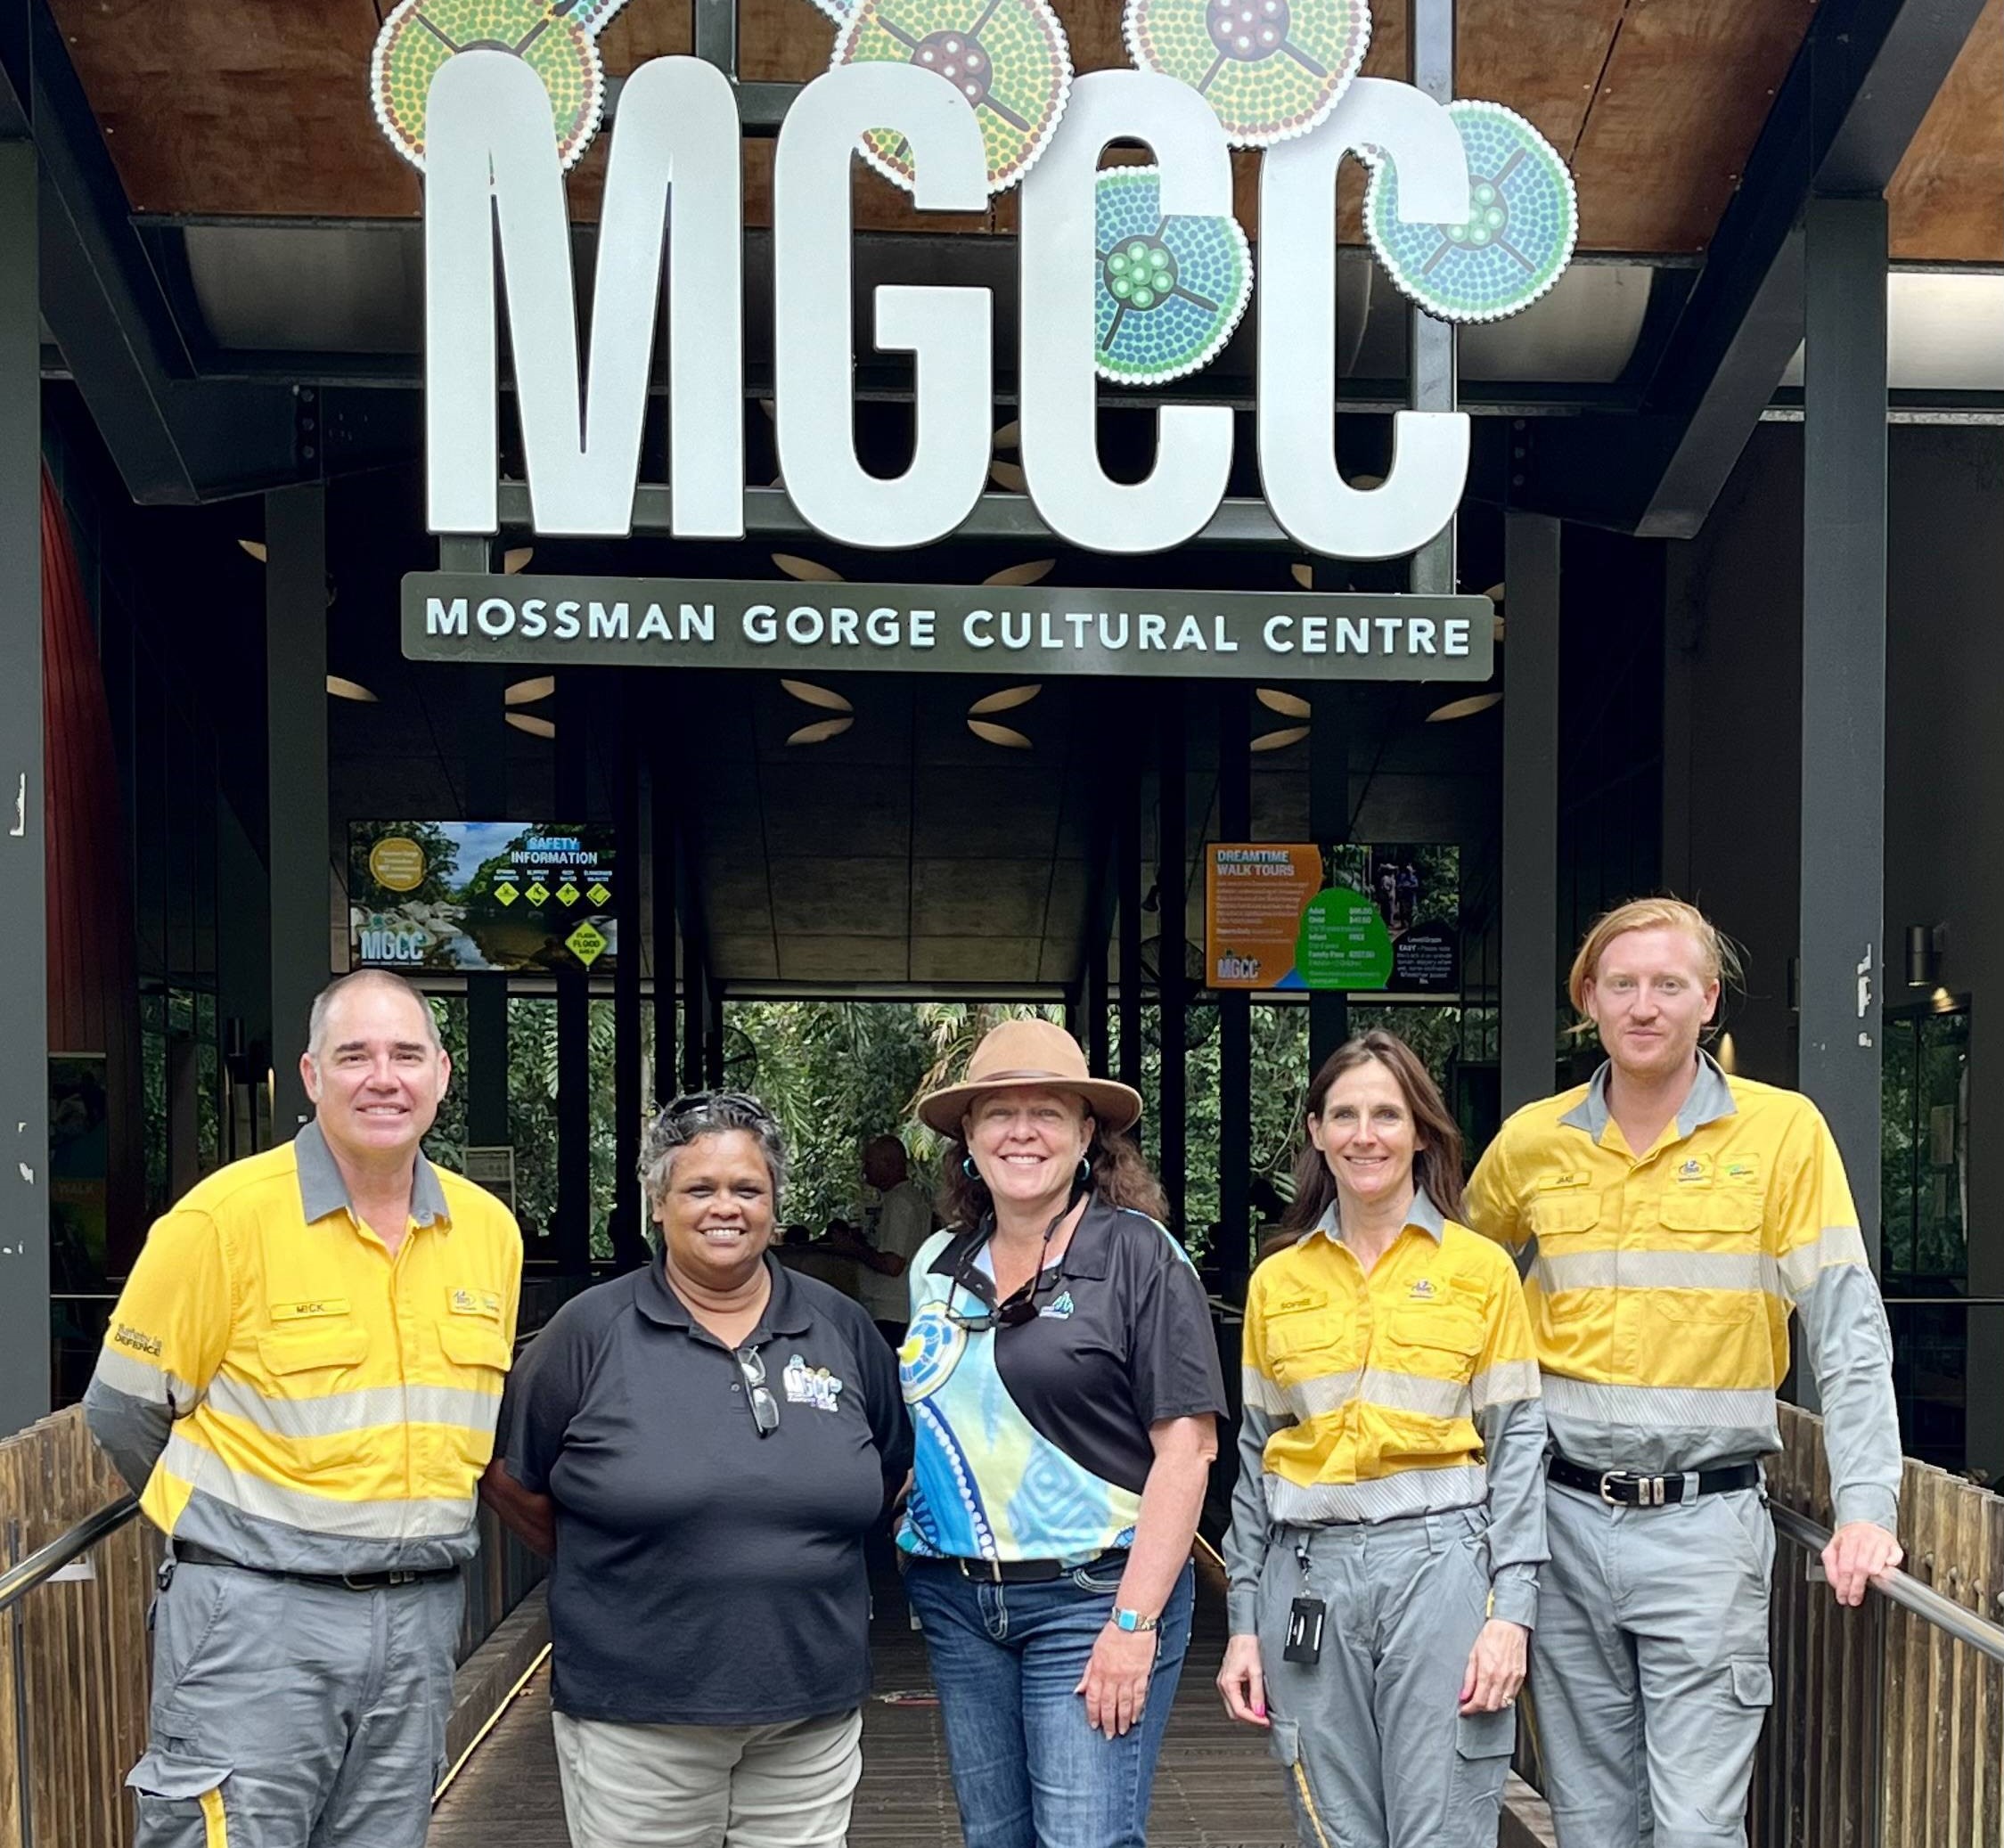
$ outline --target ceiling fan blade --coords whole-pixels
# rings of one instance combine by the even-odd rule
[[[1034,585],[1047,577],[1057,563],[1053,558],[1030,561],[1004,568],[981,580],[984,585],[1001,586]]]
[[[986,741],[1007,748],[1027,750],[1033,748],[1033,740],[1021,732],[982,719],[970,718],[967,721],[969,731]]]
[[[991,462],[989,472],[991,481],[1006,491],[1019,494],[1027,491],[1027,477],[1023,469],[1018,465],[998,460]]]
[[[1252,740],[1250,748],[1254,753],[1270,752],[1284,748],[1308,736],[1310,727],[1305,724],[1273,731],[1261,735]]]
[[[1314,589],[1313,566],[1307,561],[1296,561],[1290,566],[1290,572],[1293,579],[1302,589],[1311,591]]]
[[[1041,693],[1041,683],[1029,683],[1002,690],[975,700],[968,709],[970,718],[1014,709],[1027,705]]]
[[[1479,693],[1448,702],[1427,714],[1427,723],[1451,722],[1484,712],[1501,703],[1504,696],[1501,690]]]
[[[1297,695],[1277,689],[1262,686],[1256,689],[1256,696],[1261,705],[1285,717],[1305,720],[1312,715],[1309,701]]]
[[[997,451],[1016,449],[1019,447],[1020,425],[1018,421],[1012,421],[998,428],[994,433],[992,442],[994,449]]]
[[[240,538],[237,543],[241,550],[251,558],[261,564],[267,562],[267,547],[262,541]]]
[[[799,581],[826,583],[840,583],[845,581],[842,574],[832,568],[810,559],[788,553],[775,552],[770,555],[773,563],[787,576]]]
[[[819,744],[847,732],[855,723],[852,715],[811,723],[791,732],[785,741],[789,746]]]
[[[854,710],[851,701],[838,693],[814,683],[797,679],[782,678],[780,684],[789,694],[806,704],[835,713],[848,714]]]
[[[534,557],[534,548],[526,546],[509,549],[503,552],[503,569],[504,575],[518,575],[527,568]]]
[[[545,739],[553,739],[557,733],[553,722],[536,715],[509,710],[504,715],[509,725],[531,735]]]
[[[505,686],[503,695],[504,704],[509,707],[525,706],[535,703],[552,695],[555,688],[555,675],[545,675],[530,677]]]

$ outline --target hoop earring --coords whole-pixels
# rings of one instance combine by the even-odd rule
[[[964,1156],[961,1165],[964,1176],[970,1181],[979,1182],[978,1173],[970,1155]]]
[[[1075,1185],[1082,1185],[1091,1181],[1092,1170],[1092,1162],[1088,1156],[1082,1155],[1075,1177]]]

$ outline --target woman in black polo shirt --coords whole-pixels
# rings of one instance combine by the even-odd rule
[[[910,1265],[912,1316],[900,1370],[915,1429],[915,1480],[898,1542],[909,1556],[906,1594],[923,1627],[938,1691],[967,1848],[1123,1848],[1143,1843],[1155,1762],[1189,1637],[1192,1589],[1189,1556],[1225,1400],[1208,1307],[1193,1268],[1159,1222],[1163,1195],[1125,1133],[1140,1116],[1141,1100],[1129,1087],[1091,1077],[1080,1046],[1051,1022],[1018,1019],[994,1029],[970,1059],[966,1081],[924,1099],[919,1115],[949,1140],[950,1222],[918,1250]]]
[[[869,1687],[868,1595],[863,1542],[909,1462],[909,1435],[891,1353],[861,1306],[819,1280],[785,1272],[766,1256],[785,1161],[778,1124],[754,1098],[717,1092],[677,1100],[654,1121],[642,1167],[664,1250],[656,1263],[585,1292],[560,1310],[511,1373],[485,1490],[507,1522],[553,1560],[550,1582],[555,1736],[573,1848],[648,1848],[686,1843],[836,1848],[844,1839],[860,1765],[860,1703]]]

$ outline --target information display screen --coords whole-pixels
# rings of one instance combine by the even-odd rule
[[[1215,989],[1324,990],[1435,998],[1458,996],[1460,985],[1459,848],[1452,846],[1221,843],[1212,846],[1206,871],[1206,983]]]
[[[550,971],[581,968],[602,974],[614,969],[618,951],[615,908],[618,878],[609,824],[389,821],[351,823],[348,847],[349,944],[354,966],[415,970]]]

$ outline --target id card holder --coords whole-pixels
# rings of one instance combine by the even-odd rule
[[[1314,1665],[1319,1662],[1327,1607],[1322,1599],[1304,1596],[1296,1598],[1291,1604],[1283,1656],[1286,1662],[1305,1665]]]

